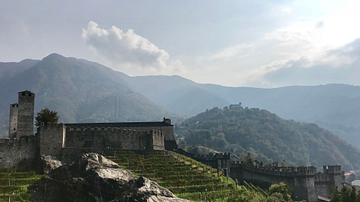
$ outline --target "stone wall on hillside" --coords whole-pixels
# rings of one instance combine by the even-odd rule
[[[112,150],[165,150],[164,139],[164,134],[162,131],[154,130],[144,130],[144,128],[139,129],[135,127],[133,129],[128,127],[123,128],[115,127],[85,127],[74,125],[68,126],[65,124],[54,124],[52,125],[48,123],[46,126],[42,125],[38,131],[38,134],[40,138],[40,155],[49,155],[57,157],[59,159],[72,159],[78,157],[82,154],[88,152],[96,152],[101,154],[105,151]]]
[[[62,149],[64,148],[65,136],[66,128],[64,124],[55,124],[47,123],[47,125],[43,124],[38,130],[39,140],[40,140],[39,144],[40,148],[40,156],[44,156],[48,155],[56,157],[60,160]]]
[[[19,141],[11,141],[8,139],[2,139],[0,142],[0,168],[10,168],[17,165],[20,161],[28,159],[34,159],[36,152],[36,143],[35,136],[28,136],[24,137],[20,137]]]
[[[341,166],[337,165],[323,167],[323,173],[316,172],[316,167],[308,166],[279,168],[269,167],[261,167],[258,165],[243,164],[238,162],[233,162],[231,165],[231,172],[230,176],[234,179],[238,179],[239,182],[246,181],[262,188],[267,189],[273,184],[284,182],[291,187],[295,200],[305,200],[311,202],[317,201],[318,196],[326,197],[330,197],[334,185],[340,188],[345,180],[343,171],[341,171]]]

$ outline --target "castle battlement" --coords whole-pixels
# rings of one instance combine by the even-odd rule
[[[233,161],[231,164],[231,168],[239,168],[247,170],[253,172],[262,173],[271,175],[282,176],[290,176],[294,177],[299,176],[314,176],[316,173],[316,167],[312,166],[289,167],[261,167],[258,165],[253,165],[242,163],[238,161]]]
[[[324,166],[323,167],[323,173],[332,174],[339,174],[343,171],[341,171],[341,166],[339,165],[326,165]]]
[[[85,134],[89,131],[94,132],[116,132],[122,134],[129,134],[127,135],[136,134],[149,134],[160,135],[164,135],[164,132],[160,130],[148,129],[150,130],[141,129],[135,130],[137,129],[129,129],[117,127],[66,127],[67,132],[73,132],[75,131],[77,135],[82,135],[82,132],[86,133]],[[41,127],[47,127],[45,125]]]
[[[325,173],[319,173],[321,172],[315,174],[315,181],[318,182],[330,182],[332,178],[331,176]]]
[[[230,153],[216,153],[213,157],[217,159],[221,158],[226,159],[230,159]]]
[[[57,131],[62,130],[64,129],[64,125],[63,123],[55,124],[51,124],[49,121],[48,123],[44,124],[46,123],[41,123],[41,125],[38,129],[37,128],[38,132],[42,132],[43,133],[45,131]]]

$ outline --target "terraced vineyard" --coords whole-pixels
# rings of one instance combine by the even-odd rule
[[[38,180],[43,176],[41,175],[37,175],[33,172],[15,172],[11,170],[6,169],[2,169],[1,171],[0,169],[0,202],[17,201],[22,201],[20,202],[29,201],[29,194],[25,193],[27,192],[27,187],[31,184]]]
[[[207,190],[207,197],[213,199],[219,199],[227,196],[227,192],[234,188],[235,184],[230,178],[226,180],[226,177],[218,177],[216,169],[210,167],[185,156],[173,152],[165,151],[151,151],[144,155],[135,153],[131,151],[120,151],[116,152],[115,151],[113,156],[106,156],[111,160],[117,163],[122,167],[129,170],[138,176],[142,175],[156,182],[160,185],[169,189],[176,195],[182,198],[193,200],[199,200],[204,199],[205,194],[205,190]],[[231,181],[228,185],[227,181]]]

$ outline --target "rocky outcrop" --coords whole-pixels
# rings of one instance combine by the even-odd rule
[[[50,156],[41,156],[40,167],[41,165],[41,170],[43,173],[43,174],[47,175],[52,171],[56,169],[61,166],[62,166],[62,162],[58,160],[54,157]]]
[[[171,192],[167,189],[160,186],[156,183],[144,177],[138,177],[126,170],[121,168],[115,163],[96,153],[89,153],[83,155],[75,162],[69,165],[63,165],[49,173],[49,175],[36,183],[28,187],[29,192],[31,196],[31,200],[36,202],[45,201],[51,202],[64,201],[86,201],[103,202],[107,201],[116,202],[131,202],[129,201],[146,202],[168,201],[171,202],[188,202],[188,200],[178,198]]]

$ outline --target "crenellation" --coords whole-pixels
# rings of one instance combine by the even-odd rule
[[[327,165],[323,166],[323,172],[326,173],[330,173],[334,174],[337,173],[341,173],[341,166],[339,165]]]

